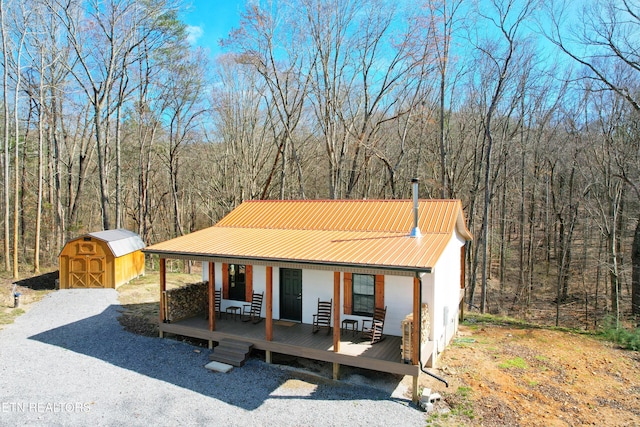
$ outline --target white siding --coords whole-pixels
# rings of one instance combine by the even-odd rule
[[[436,265],[433,272],[434,280],[434,301],[430,306],[432,322],[432,338],[434,342],[434,362],[437,355],[442,352],[455,335],[458,327],[460,287],[460,265],[461,247],[465,244],[464,240],[455,233],[450,241]]]
[[[430,274],[422,274],[422,302],[428,304],[430,321],[429,340],[434,342],[433,353],[428,354],[423,350],[421,355],[422,363],[426,363],[430,358],[434,366],[438,356],[455,336],[458,328],[460,288],[460,264],[461,248],[466,242],[455,231],[450,241]],[[387,310],[384,334],[401,336],[401,322],[413,309],[413,277],[385,275],[385,303]],[[317,299],[328,300],[333,299],[334,273],[330,271],[305,269],[302,273],[302,323],[311,323],[317,308]],[[280,316],[280,268],[273,267],[273,318],[277,320]],[[255,292],[266,292],[266,266],[253,266],[253,288]],[[343,273],[340,273],[340,322],[346,318],[359,320],[359,328],[366,317],[352,315],[344,315],[343,310],[344,292]],[[215,263],[215,275],[216,289],[222,289],[222,270],[221,263]],[[222,305],[223,312],[229,305],[241,306],[244,302],[223,300]],[[203,262],[203,280],[208,280],[208,262]],[[264,303],[261,316],[266,316]]]
[[[401,336],[401,322],[413,309],[413,277],[385,275],[385,303],[387,310],[384,333],[390,335]],[[303,288],[302,293],[302,323],[312,323],[313,317],[317,310],[317,304],[318,298],[329,301],[333,299],[334,273],[330,271],[304,269],[302,273]],[[266,266],[253,266],[253,286],[254,292],[266,292]],[[273,268],[273,318],[278,320],[280,311],[279,302],[279,285],[280,273],[279,268]],[[344,289],[343,280],[344,276],[341,272],[340,283],[340,322],[346,318],[360,320],[359,327],[362,328],[362,321],[367,317],[343,314]],[[215,263],[215,279],[216,289],[222,289],[222,270],[221,263]],[[241,306],[243,302],[227,300],[223,299],[222,304],[223,312],[229,305]],[[208,280],[208,263],[203,262],[203,281]],[[266,314],[264,309],[267,304],[263,304],[263,318]]]
[[[413,277],[408,277],[385,275],[385,304],[387,308],[385,323],[384,333],[393,335],[402,336],[401,323],[408,314],[412,313],[413,309]]]
[[[303,300],[302,313],[302,323],[312,324],[313,319],[313,314],[316,314],[318,297],[325,302],[333,299],[333,272],[329,271],[307,270],[302,270],[302,284],[303,288],[302,293]]]

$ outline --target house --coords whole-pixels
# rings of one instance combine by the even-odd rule
[[[144,252],[160,256],[161,278],[161,333],[172,333],[216,341],[227,338],[239,338],[266,352],[267,362],[273,352],[333,362],[336,378],[341,364],[412,376],[416,385],[422,366],[435,366],[438,356],[456,333],[464,288],[464,246],[472,237],[465,224],[461,202],[457,200],[417,200],[417,188],[414,184],[414,200],[311,200],[245,201],[214,226],[148,247]],[[203,281],[208,288],[208,305],[197,310],[208,309],[208,321],[202,315],[167,321],[165,263],[166,258],[203,261]],[[222,297],[218,311],[234,313],[256,293],[263,294],[265,302],[260,313],[265,323],[254,325],[234,321],[235,316],[220,318],[214,305],[216,291],[221,291]],[[385,308],[384,333],[386,339],[377,344],[363,343],[353,331],[341,328],[350,326],[361,330],[363,320],[370,319],[375,308]],[[310,328],[319,300],[333,303],[332,335],[313,334]]]
[[[63,248],[59,256],[59,277],[61,289],[78,288],[115,288],[145,273],[145,262],[142,250],[146,245],[137,234],[124,229],[115,229],[85,234],[68,241]]]

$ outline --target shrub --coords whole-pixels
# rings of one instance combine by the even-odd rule
[[[615,319],[609,319],[606,320],[601,332],[601,334],[606,340],[614,342],[624,349],[636,351],[640,351],[640,328],[630,330],[616,324]]]

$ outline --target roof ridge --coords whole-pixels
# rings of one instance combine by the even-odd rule
[[[340,232],[352,232],[375,233],[390,233],[402,235],[403,234],[409,234],[410,230],[406,231],[402,230],[374,229],[365,230],[356,228],[347,229],[343,228],[325,228],[303,227],[279,226],[260,226],[238,225],[224,225],[215,224],[214,227],[235,229],[254,229],[258,230],[262,229],[267,230],[290,230],[313,231]]]
[[[412,202],[413,198],[391,199],[382,199],[377,198],[373,199],[255,199],[245,200],[241,203],[304,203],[327,202],[331,203],[342,202],[354,203],[361,202]],[[422,198],[418,198],[418,202],[459,202],[461,199]]]

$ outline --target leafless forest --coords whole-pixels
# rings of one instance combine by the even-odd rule
[[[640,3],[636,0],[592,0],[582,4],[525,0],[411,0],[267,0],[250,2],[239,26],[221,41],[225,53],[216,57],[193,47],[179,12],[188,5],[172,0],[0,0],[0,24],[2,85],[1,138],[2,269],[16,277],[54,265],[65,240],[86,232],[122,227],[138,232],[147,243],[158,242],[211,225],[245,199],[409,198],[411,177],[420,177],[422,198],[461,198],[474,240],[468,247],[466,305],[478,310],[537,319],[543,323],[592,328],[606,316],[627,319],[640,314],[640,115]]]

